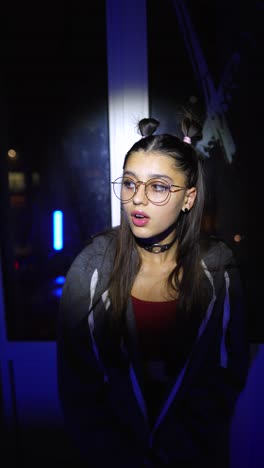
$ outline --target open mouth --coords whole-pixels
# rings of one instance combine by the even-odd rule
[[[135,211],[131,213],[132,221],[134,225],[140,227],[144,226],[149,222],[150,218],[146,213],[144,213]]]

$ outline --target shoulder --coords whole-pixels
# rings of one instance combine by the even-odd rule
[[[114,256],[115,251],[116,239],[116,230],[113,229],[104,233],[97,234],[90,239],[87,244],[83,249],[76,257],[73,261],[68,272],[67,277],[69,277],[69,275],[73,270],[77,270],[80,272],[85,272],[92,271],[99,266],[103,260],[108,264],[110,264]]]
[[[210,270],[217,270],[228,269],[236,266],[236,262],[235,258],[234,253],[230,247],[222,240],[216,237],[212,236],[202,237],[200,241],[201,255],[202,259],[206,266]]]
[[[217,296],[221,291],[225,291],[228,289],[230,298],[232,297],[236,302],[240,304],[240,310],[245,307],[242,304],[244,300],[244,290],[242,282],[240,269],[233,251],[223,240],[213,237],[212,237],[204,241],[203,239],[202,252],[202,266],[205,273],[211,284],[213,284]]]
[[[78,322],[88,312],[90,305],[90,285],[93,274],[97,269],[98,279],[98,287],[102,287],[107,284],[112,268],[115,252],[117,228],[95,236],[91,238],[89,242],[73,261],[67,273],[60,303],[60,311],[59,318],[71,322]]]

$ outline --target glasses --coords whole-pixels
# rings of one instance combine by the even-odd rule
[[[169,184],[162,179],[155,179],[157,178],[150,179],[146,182],[140,181],[135,181],[128,177],[119,177],[112,183],[114,192],[117,198],[123,202],[127,202],[131,200],[137,192],[140,185],[145,185],[145,195],[149,201],[155,204],[160,204],[165,203],[171,193],[175,193],[181,190],[186,190],[186,187],[182,187],[177,185]],[[174,186],[175,190],[172,189]]]

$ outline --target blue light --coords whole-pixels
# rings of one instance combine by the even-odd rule
[[[61,250],[63,247],[63,212],[58,210],[57,210],[53,212],[53,246],[54,250]]]
[[[63,285],[65,281],[65,277],[63,276],[59,276],[54,279],[54,283],[58,285]]]
[[[58,298],[60,298],[62,294],[62,289],[63,288],[59,287],[55,289],[54,288],[52,292],[53,296],[54,296]]]

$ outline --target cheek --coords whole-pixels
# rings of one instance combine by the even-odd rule
[[[170,210],[168,214],[168,215],[173,222],[177,220],[178,217],[181,212],[181,206],[177,205],[177,206]]]
[[[160,211],[157,217],[155,215],[156,221],[160,224],[167,224],[169,225],[175,222],[176,222],[177,219],[181,211],[181,205],[176,204],[178,205],[173,204],[173,206],[168,207],[170,206],[163,207],[163,210],[160,210]]]
[[[170,203],[167,207],[167,216],[173,217],[177,218],[181,211],[183,203],[184,198],[181,197],[181,198],[176,201],[178,202]]]

